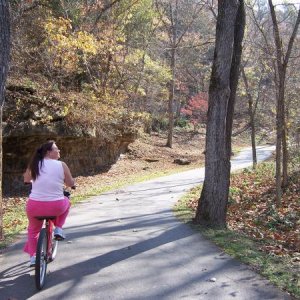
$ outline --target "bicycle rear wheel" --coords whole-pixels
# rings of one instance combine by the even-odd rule
[[[52,248],[51,257],[49,259],[50,262],[54,260],[56,256],[58,247],[58,241],[54,238],[52,238]]]
[[[46,277],[47,263],[47,250],[48,244],[46,230],[47,229],[43,228],[40,233],[38,241],[36,254],[35,275],[35,281],[37,289],[40,290],[43,288],[45,281]]]

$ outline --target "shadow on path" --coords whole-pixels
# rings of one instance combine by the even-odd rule
[[[45,290],[66,281],[72,281],[72,286],[76,286],[81,281],[83,277],[99,272],[99,271],[119,262],[168,243],[185,238],[193,234],[193,231],[180,229],[186,225],[180,224],[172,228],[155,237],[115,250],[69,266],[65,268],[52,272],[46,281]],[[33,269],[28,269],[28,263],[26,262],[7,269],[0,273],[0,300],[15,299],[28,299],[36,293],[34,282]],[[98,233],[96,229],[92,234],[103,234],[102,229],[98,229]],[[81,232],[81,235],[86,236],[90,231]],[[68,293],[67,289],[60,297],[65,297]],[[109,231],[114,231],[117,229],[109,227]],[[68,253],[59,253],[60,257]],[[53,263],[58,263],[54,261]]]

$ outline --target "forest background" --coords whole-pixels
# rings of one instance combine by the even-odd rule
[[[147,133],[167,130],[166,144],[169,148],[173,147],[174,128],[199,133],[205,129],[209,83],[214,51],[217,5],[214,1],[168,0],[60,1],[10,1],[12,43],[10,69],[7,85],[7,90],[21,89],[38,94],[36,98],[16,99],[14,111],[4,114],[4,125],[11,126],[30,101],[39,101],[48,109],[43,112],[33,112],[28,119],[33,125],[48,124],[62,117],[69,127],[79,126],[87,130],[94,129],[96,135],[108,140],[124,131],[138,129]],[[268,3],[264,1],[247,1],[246,6],[247,21],[244,40],[240,82],[235,107],[233,135],[248,133],[255,150],[255,143],[268,141],[274,143],[278,142],[278,107],[279,87],[278,50],[282,51],[282,61],[289,50],[289,61],[286,67],[283,119],[284,133],[286,138],[285,157],[288,162],[288,172],[283,192],[300,192],[298,179],[300,160],[299,146],[300,140],[299,97],[300,62],[299,35],[295,32],[293,48],[289,49],[289,42],[299,18],[299,6],[293,4],[275,5],[280,39],[279,49],[272,30],[274,24]],[[278,193],[269,206],[275,209],[280,224],[289,214],[290,230],[295,233],[290,240],[295,253],[299,251],[299,197],[289,202],[278,200]],[[290,251],[276,251],[285,253]]]
[[[215,27],[217,12],[214,3],[188,0],[184,1],[116,0],[112,2],[98,1],[11,1],[12,39],[12,54],[7,89],[11,90],[25,88],[28,92],[38,91],[38,97],[34,101],[43,101],[44,106],[52,108],[51,114],[46,110],[30,117],[30,122],[34,124],[54,122],[56,118],[64,118],[71,127],[79,124],[87,129],[94,128],[99,136],[105,137],[113,134],[120,128],[141,126],[147,131],[171,128],[173,124],[182,127],[191,124],[196,132],[198,126],[205,126],[210,72],[214,49]],[[278,70],[276,53],[277,49],[272,32],[272,22],[270,12],[266,0],[247,3],[247,27],[243,45],[242,78],[240,82],[235,112],[235,134],[249,128],[251,124],[249,115],[255,118],[255,128],[260,136],[267,136],[275,132],[277,107],[276,102],[278,89],[276,79]],[[289,63],[285,80],[285,115],[290,145],[296,146],[299,142],[298,93],[299,36],[297,34]],[[283,56],[298,18],[295,5],[280,5],[277,10]],[[24,108],[25,99],[16,99],[15,110],[4,115],[5,125],[10,126],[15,115]],[[172,133],[166,144],[172,148]]]

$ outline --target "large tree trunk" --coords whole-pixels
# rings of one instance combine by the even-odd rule
[[[209,98],[208,117],[206,137],[205,178],[202,192],[200,197],[194,222],[211,226],[226,227],[226,217],[227,205],[230,181],[230,165],[231,143],[232,126],[235,97],[237,87],[241,52],[242,50],[241,44],[243,37],[245,21],[244,2],[242,1],[225,0],[218,3],[218,14],[216,32],[216,41],[214,57],[209,92]]]
[[[2,128],[2,114],[4,102],[5,92],[5,87],[8,70],[10,50],[10,27],[9,6],[7,0],[0,0],[0,136],[1,134],[0,141],[0,239],[3,239],[3,209],[2,186]]]

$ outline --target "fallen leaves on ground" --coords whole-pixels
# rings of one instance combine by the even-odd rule
[[[258,240],[264,240],[264,245],[260,249],[272,255],[284,256],[288,255],[292,257],[293,262],[300,263],[300,200],[299,196],[300,184],[300,173],[295,173],[292,177],[290,184],[283,194],[281,205],[276,205],[275,200],[275,184],[274,173],[272,169],[272,163],[264,163],[258,167],[257,172],[246,170],[241,173],[233,175],[231,179],[230,195],[228,204],[227,223],[229,229],[246,235]],[[194,199],[191,199],[189,205],[192,209],[196,210],[198,202],[198,196]]]

